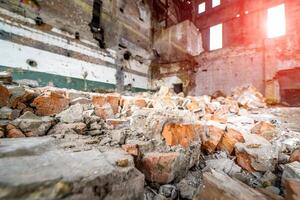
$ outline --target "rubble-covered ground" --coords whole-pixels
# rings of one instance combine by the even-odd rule
[[[85,92],[47,87],[43,88],[12,84],[1,84],[0,89],[0,159],[0,199],[108,199],[141,199],[148,200],[181,199],[210,200],[221,199],[225,200],[240,199],[285,199],[292,200],[300,199],[300,108],[267,107],[263,97],[253,86],[238,88],[230,96],[224,97],[221,93],[211,96],[185,96],[181,94],[176,95],[168,88],[162,87],[158,93],[142,93],[131,95],[89,93]]]

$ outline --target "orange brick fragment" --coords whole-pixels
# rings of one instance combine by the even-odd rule
[[[287,179],[285,182],[286,195],[285,199],[288,200],[299,200],[300,198],[300,181],[296,179]]]
[[[136,156],[140,155],[139,154],[139,152],[138,145],[136,144],[124,144],[123,146],[122,144],[122,149],[131,155]]]
[[[249,172],[255,172],[255,169],[252,167],[251,162],[251,158],[249,154],[248,156],[248,154],[244,152],[240,152],[236,150],[235,153],[237,160],[238,165],[241,166],[241,167]]]
[[[205,125],[204,127],[203,125],[203,129],[200,133],[200,135],[202,143],[202,149],[209,153],[213,153],[216,149],[223,136],[225,132],[225,130],[216,126],[212,125]]]
[[[134,105],[135,105],[140,108],[143,108],[147,106],[147,103],[145,99],[139,98],[140,99],[135,99],[134,101]]]
[[[180,155],[180,154],[176,152],[171,152],[173,153],[149,153],[145,155],[141,161],[137,165],[138,169],[143,173],[144,173],[146,180],[153,182],[160,183],[162,184],[169,183],[174,180],[176,172],[177,173],[178,173],[176,170],[178,166],[176,166],[176,163]]]
[[[166,141],[166,144],[171,145],[181,145],[184,147],[188,147],[191,143],[193,141],[199,137],[199,130],[201,126],[200,125],[192,124],[183,124],[169,123],[164,126],[162,134]]]
[[[297,161],[300,162],[300,149],[296,149],[298,150],[294,150],[291,155],[289,159],[289,162],[293,162]]]
[[[7,88],[4,86],[0,84],[0,107],[7,106],[9,102],[10,94]]]
[[[92,101],[93,105],[97,108],[101,107],[108,103],[111,107],[113,111],[114,114],[118,113],[119,110],[120,100],[121,99],[119,95],[101,95],[97,96],[93,96],[92,98]]]
[[[270,122],[260,121],[262,122],[258,122],[251,130],[251,133],[254,134],[260,135],[261,136],[268,140],[269,140],[273,139],[276,135],[276,126],[270,123]]]
[[[129,125],[129,120],[115,119],[106,119],[106,123],[107,125],[113,127],[111,128],[116,128],[126,126],[124,125]]]
[[[33,104],[37,109],[36,112],[37,115],[43,116],[47,116],[57,114],[69,107],[69,99],[64,95],[60,93],[56,92],[49,92],[51,93],[44,94],[34,99]]]
[[[9,138],[16,138],[25,137],[25,135],[23,134],[21,130],[17,129],[12,129],[8,131],[7,136]]]
[[[230,156],[234,150],[234,145],[239,142],[242,143],[246,142],[245,141],[243,135],[239,132],[231,128],[229,128],[225,133],[220,143],[219,143],[217,148],[222,151],[226,151]]]

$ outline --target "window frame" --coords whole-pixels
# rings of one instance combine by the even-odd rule
[[[197,8],[198,14],[198,15],[202,14],[206,12],[206,2],[205,1],[198,4],[198,10]],[[202,8],[202,12],[200,12],[200,8]],[[200,6],[204,5],[203,6],[203,7]],[[204,9],[204,10],[203,11],[203,9]]]
[[[214,25],[209,28],[209,51],[213,51],[215,50],[222,49],[223,47],[223,23],[219,23],[219,24]],[[213,44],[213,40],[216,40],[220,42],[217,45],[215,41]],[[212,38],[216,36],[219,38]],[[212,32],[215,31],[214,33]]]
[[[281,37],[286,35],[287,33],[287,23],[286,8],[286,4],[284,3],[282,3],[275,6],[273,6],[267,9],[266,31],[267,38],[269,39]],[[278,13],[277,12],[281,9],[283,9],[283,13],[281,13],[278,15]],[[277,29],[274,29],[274,25],[276,28],[276,25],[278,25]],[[280,16],[281,15],[282,15],[280,19],[278,19],[278,16]],[[278,23],[283,23],[279,25],[278,24]],[[282,29],[282,30],[279,29],[283,28]],[[275,30],[276,33],[274,33]],[[278,9],[277,11],[275,10]],[[273,19],[270,19],[271,18]],[[273,34],[272,32],[273,31]]]
[[[212,8],[215,8],[221,5],[221,0],[212,0]],[[214,1],[218,1],[217,5],[214,4],[214,2],[217,3]]]

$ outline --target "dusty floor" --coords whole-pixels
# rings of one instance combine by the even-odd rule
[[[162,87],[158,93],[144,93],[127,95],[90,93],[54,88],[33,88],[15,85],[0,85],[0,134],[3,139],[0,140],[0,199],[146,199],[270,199],[297,199],[300,174],[300,126],[299,122],[300,108],[272,107],[268,108],[262,95],[252,87],[237,88],[229,97],[216,96],[186,97],[182,94],[176,95],[168,88]]]

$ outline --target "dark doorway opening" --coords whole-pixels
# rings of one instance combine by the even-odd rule
[[[183,84],[181,83],[176,83],[178,84],[173,84],[174,92],[177,94],[181,93],[182,91],[183,93]]]
[[[300,68],[296,68],[292,69],[279,71],[277,74],[277,77],[279,81],[280,89],[281,103],[288,106],[300,106]]]

